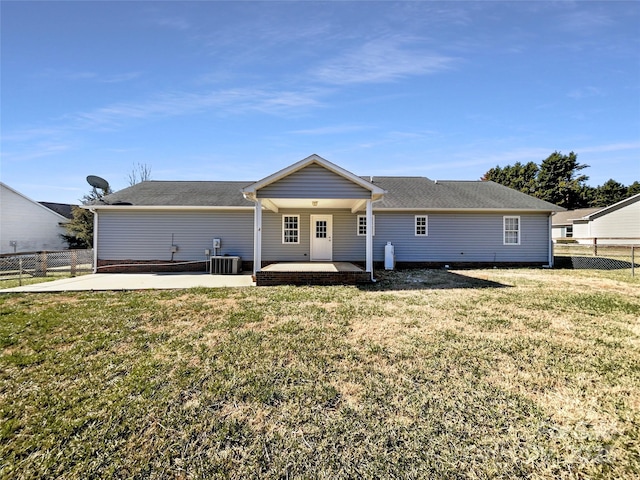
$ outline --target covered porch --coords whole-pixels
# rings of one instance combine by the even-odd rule
[[[353,285],[371,282],[371,274],[358,265],[348,262],[277,262],[263,267],[255,273],[256,286],[269,286],[285,284],[298,285],[329,285],[342,284]]]
[[[254,215],[253,270],[257,285],[298,284],[352,284],[370,282],[373,277],[373,229],[368,227],[373,225],[373,202],[381,199],[385,191],[372,183],[345,170],[317,156],[313,155],[297,163],[243,189],[243,196],[255,204]],[[362,267],[350,262],[362,260]],[[344,222],[352,222],[349,226]]]

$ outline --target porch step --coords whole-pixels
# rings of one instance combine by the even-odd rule
[[[292,285],[350,285],[371,283],[371,275],[355,264],[348,262],[279,262],[264,266],[255,276],[256,286],[271,286],[287,284]]]

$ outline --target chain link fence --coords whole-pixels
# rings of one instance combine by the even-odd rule
[[[41,252],[25,254],[0,255],[0,288],[8,288],[25,284],[37,283],[51,279],[67,278],[92,273],[93,269],[93,250],[71,250],[51,252]]]
[[[561,243],[559,242],[554,245],[554,263],[557,268],[587,269],[606,270],[628,270],[633,277],[640,267],[640,243],[636,244],[598,244],[597,239],[593,239],[594,241],[588,244],[570,243]]]

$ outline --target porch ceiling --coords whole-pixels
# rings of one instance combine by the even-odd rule
[[[267,199],[262,199],[262,203],[265,208],[277,212],[281,209],[324,209],[348,209],[353,212],[364,211],[366,204],[366,199],[349,199],[327,198],[300,198],[290,199],[269,198]]]

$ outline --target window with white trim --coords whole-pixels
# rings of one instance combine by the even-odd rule
[[[282,227],[283,225],[282,242],[284,244],[299,244],[299,215],[283,215],[283,220]]]
[[[360,236],[366,236],[367,231],[366,227],[367,227],[366,215],[358,215],[357,218],[357,235]],[[375,236],[375,215],[372,216],[373,222],[373,228],[372,235]]]
[[[428,236],[428,216],[424,215],[415,215],[415,236]]]
[[[504,244],[507,245],[520,245],[520,216],[503,216]]]

